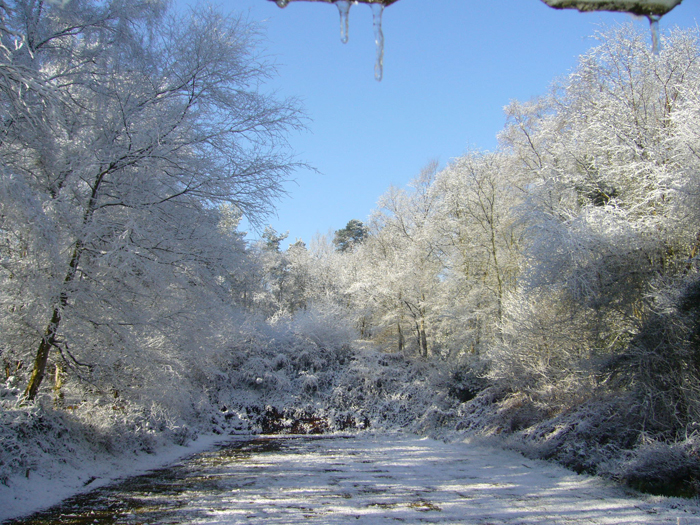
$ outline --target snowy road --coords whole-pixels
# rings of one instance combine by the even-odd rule
[[[643,523],[700,524],[697,504],[674,499],[632,496],[620,488],[597,479],[577,475],[550,464],[528,460],[517,454],[463,443],[452,444],[402,435],[366,435],[354,438],[265,438],[247,442],[238,442],[215,451],[197,455],[177,465],[72,499],[60,508],[18,523],[175,524],[283,524],[306,523],[332,524],[431,523],[506,524],[639,524]]]

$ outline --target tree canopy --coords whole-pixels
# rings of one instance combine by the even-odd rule
[[[77,1],[61,4],[18,0],[0,7],[0,109],[2,113],[0,230],[3,237],[2,296],[4,333],[21,355],[35,346],[34,371],[25,396],[35,398],[51,353],[56,349],[66,361],[89,375],[98,362],[118,366],[114,345],[127,349],[145,328],[168,333],[176,319],[184,322],[193,310],[187,305],[206,290],[218,295],[221,281],[233,272],[240,246],[230,231],[222,232],[222,206],[232,206],[256,225],[269,213],[295,163],[286,147],[285,134],[301,125],[301,115],[294,101],[277,99],[261,91],[258,84],[274,72],[255,50],[259,39],[256,28],[240,17],[224,15],[205,5],[178,16],[161,2]]]
[[[333,242],[339,252],[343,252],[350,250],[356,245],[362,243],[368,235],[369,231],[362,222],[356,219],[351,219],[344,228],[335,231]]]

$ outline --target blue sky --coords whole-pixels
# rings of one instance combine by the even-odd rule
[[[290,231],[288,242],[300,238],[308,244],[314,235],[342,228],[351,219],[366,220],[379,197],[392,185],[403,187],[430,161],[437,158],[441,166],[470,150],[494,150],[497,145],[496,136],[505,123],[503,108],[512,99],[527,100],[546,92],[552,80],[574,69],[578,56],[596,43],[591,36],[606,26],[633,21],[648,29],[647,19],[634,20],[630,15],[553,10],[537,0],[401,0],[383,10],[383,28],[385,45],[383,81],[377,82],[374,77],[375,49],[370,6],[355,4],[350,11],[349,43],[341,44],[338,7],[320,2],[293,1],[282,10],[269,0],[228,0],[222,8],[247,13],[250,20],[259,23],[266,35],[265,51],[277,61],[279,76],[270,83],[283,96],[298,96],[310,118],[308,131],[289,137],[298,156],[319,171],[300,170],[286,187],[290,195],[279,203],[276,215],[267,221],[279,232]],[[694,27],[700,23],[700,1],[686,0],[661,20],[662,30],[675,26]]]

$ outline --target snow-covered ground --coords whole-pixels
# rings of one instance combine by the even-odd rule
[[[404,434],[366,433],[353,437],[264,437],[248,445],[225,448],[189,459],[166,475],[168,491],[138,484],[138,491],[126,485],[105,497],[113,502],[138,501],[113,512],[108,523],[192,523],[212,525],[285,523],[362,524],[387,523],[570,524],[700,524],[700,506],[694,501],[639,495],[597,478],[577,475],[553,464],[527,459],[516,453],[468,442],[450,443]],[[178,476],[185,480],[176,488]]]
[[[54,462],[53,469],[44,469],[41,474],[29,471],[25,477],[13,477],[7,485],[0,484],[0,522],[13,518],[26,515],[52,506],[71,496],[105,486],[121,478],[142,474],[150,470],[165,466],[181,459],[212,448],[216,442],[222,440],[222,436],[212,435],[205,435],[185,446],[171,445],[158,450],[156,454],[139,453],[129,457],[123,455],[117,456],[105,454],[100,456],[94,455],[92,461],[84,460],[78,465],[69,463],[61,459]],[[60,458],[65,451],[58,451],[55,457]]]

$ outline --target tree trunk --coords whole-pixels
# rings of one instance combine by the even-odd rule
[[[426,358],[428,357],[428,348],[426,332],[424,319],[421,319],[420,334],[420,341],[423,357]]]
[[[696,236],[696,241],[693,245],[691,249],[687,264],[686,265],[686,273],[693,268],[693,262],[698,253],[700,249],[700,230]]]
[[[418,357],[422,357],[422,348],[420,332],[421,332],[420,327],[418,321],[414,319],[414,326],[417,349]]]
[[[489,221],[491,238],[490,237],[491,244],[491,248],[497,282],[497,319],[499,323],[502,321],[503,295],[503,282],[497,254],[496,235],[495,227],[493,221]]]
[[[59,307],[56,307],[53,312],[51,320],[40,343],[34,362],[33,369],[28,385],[24,393],[24,398],[30,401],[35,399],[44,376],[51,348],[56,344],[56,333],[60,324],[61,316],[61,311]]]
[[[63,381],[63,370],[61,364],[57,363],[55,366],[54,385],[54,406],[61,407],[64,396],[62,391]]]
[[[62,318],[62,312],[68,302],[67,285],[74,281],[82,251],[82,243],[77,241],[69,265],[69,269],[64,280],[64,288],[61,292],[59,298],[58,305],[54,307],[51,319],[40,342],[34,362],[33,369],[26,389],[23,396],[25,400],[31,401],[35,399],[42,381],[45,375],[46,368],[51,348],[57,345],[57,334]]]

